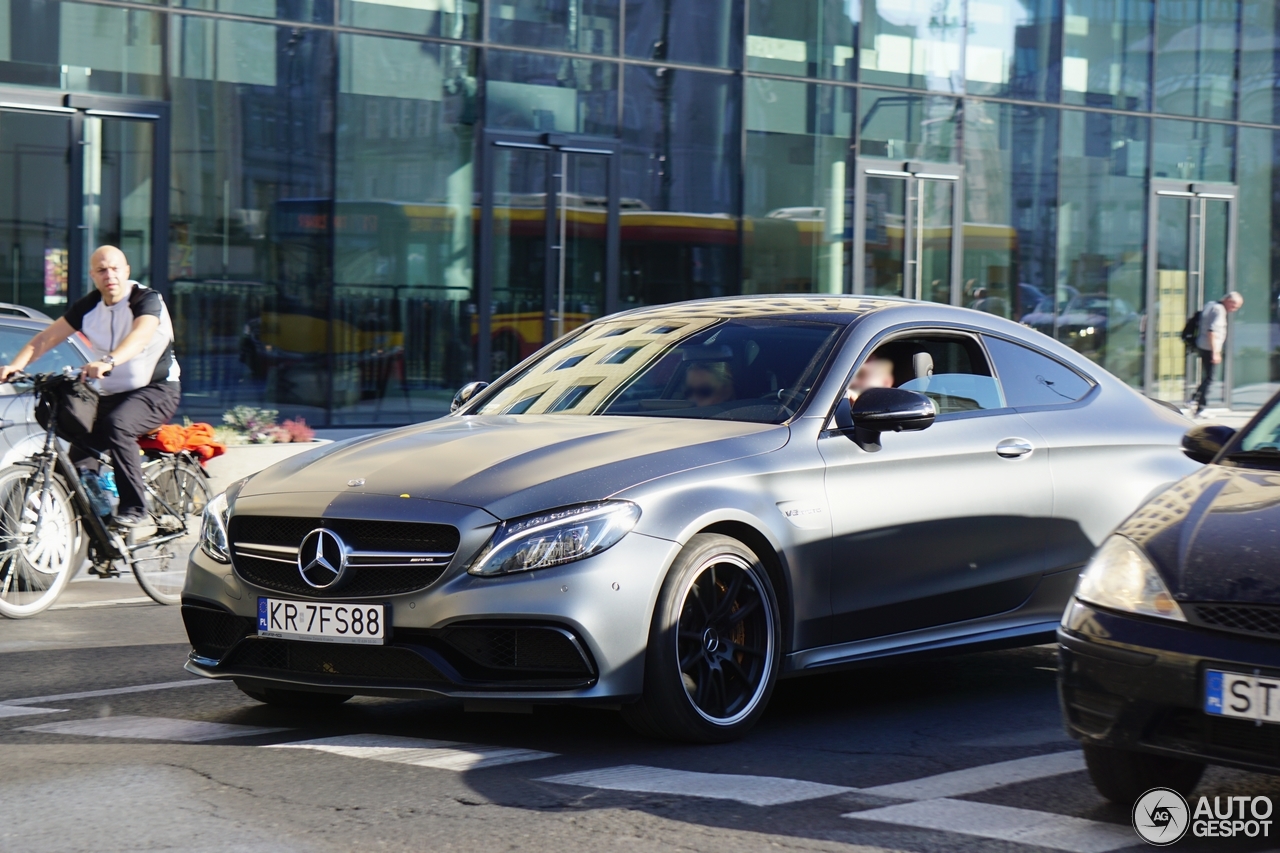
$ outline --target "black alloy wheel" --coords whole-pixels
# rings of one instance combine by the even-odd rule
[[[698,713],[714,724],[730,725],[749,713],[766,677],[773,638],[771,608],[766,606],[757,582],[753,578],[750,565],[735,554],[718,554],[706,562],[692,579],[684,595],[684,602],[678,623],[677,651],[683,686]]]
[[[735,539],[717,534],[699,534],[690,540],[670,569],[655,610],[646,657],[644,692],[640,701],[622,709],[627,722],[644,735],[671,739],[708,743],[730,741],[744,734],[762,715],[776,680],[780,657],[781,635],[778,605],[769,576],[756,554]]]

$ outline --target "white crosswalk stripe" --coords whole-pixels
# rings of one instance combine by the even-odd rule
[[[850,788],[784,778],[696,772],[632,765],[547,777],[537,781],[566,785],[632,792],[670,794],[732,800],[758,806],[770,806],[825,797],[855,790]]]
[[[21,728],[26,731],[65,735],[191,742],[199,742],[279,732],[288,729],[260,727],[154,717],[122,715],[110,717],[65,721]]]
[[[65,713],[65,709],[55,709],[13,706],[0,703],[0,718],[53,713]]]
[[[903,782],[862,789],[862,793],[900,799],[921,800],[965,795],[1001,786],[1084,770],[1083,754],[1078,751],[1067,751],[995,763]]]
[[[306,749],[351,757],[406,764],[460,772],[555,757],[555,753],[505,747],[474,745],[454,742],[368,734],[357,734],[269,745],[267,748]]]
[[[1050,813],[991,804],[942,798],[902,804],[846,814],[847,818],[944,831],[1038,846],[1075,853],[1104,853],[1142,843],[1132,828]]]

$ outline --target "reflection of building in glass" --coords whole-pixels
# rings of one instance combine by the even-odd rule
[[[475,3],[450,0],[258,0],[160,5],[11,0],[0,13],[0,233],[0,298],[54,310],[84,290],[84,239],[121,243],[131,254],[136,276],[169,292],[184,366],[184,413],[214,418],[233,404],[266,404],[320,424],[394,424],[442,414],[458,385],[510,369],[552,338],[618,309],[749,292],[910,295],[998,314],[1041,330],[1150,394],[1178,401],[1196,373],[1176,335],[1187,314],[1233,285],[1247,298],[1232,327],[1225,382],[1213,395],[1237,405],[1261,402],[1280,373],[1280,257],[1271,249],[1280,209],[1278,78],[1280,16],[1274,3],[975,0],[752,0],[635,0]],[[1185,193],[1217,200],[1194,210]]]

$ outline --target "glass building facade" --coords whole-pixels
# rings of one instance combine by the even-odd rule
[[[139,280],[164,290],[175,318],[187,416],[212,419],[236,404],[267,406],[322,426],[397,424],[442,415],[458,385],[496,374],[587,319],[635,306],[707,296],[783,292],[894,294],[961,305],[1005,316],[1060,339],[1149,395],[1181,402],[1195,376],[1179,337],[1189,312],[1234,288],[1247,300],[1233,320],[1221,400],[1239,407],[1261,403],[1280,382],[1280,88],[1280,14],[1274,0],[290,0],[159,0],[151,2],[0,0],[0,297],[57,314],[87,287],[86,254],[97,243],[121,244]]]

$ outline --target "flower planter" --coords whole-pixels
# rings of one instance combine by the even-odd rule
[[[332,442],[322,439],[308,442],[232,445],[228,447],[226,453],[209,461],[206,465],[206,470],[210,476],[210,487],[215,495],[237,480],[259,472],[280,461]]]

